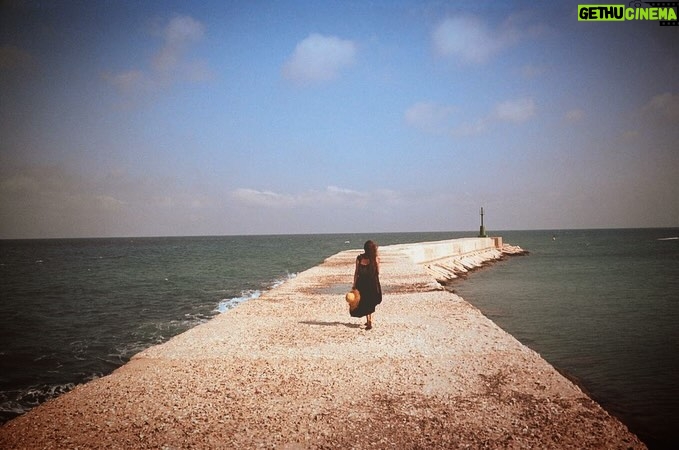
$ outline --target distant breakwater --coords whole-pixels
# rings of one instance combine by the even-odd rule
[[[415,263],[425,268],[440,284],[444,285],[460,277],[464,277],[470,272],[492,262],[498,261],[507,256],[518,256],[530,254],[520,247],[503,243],[502,237],[480,237],[478,238],[466,238],[424,243],[417,245],[400,245],[389,246],[393,250],[398,250],[404,253]]]

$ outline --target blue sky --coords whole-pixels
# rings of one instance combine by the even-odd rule
[[[199,2],[73,1],[51,2],[8,0],[0,6],[0,238],[311,233],[478,230],[478,208],[485,207],[488,230],[679,226],[679,29],[652,22],[577,22],[577,2],[297,1]]]

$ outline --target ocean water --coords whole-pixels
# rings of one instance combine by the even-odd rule
[[[138,352],[182,332],[258,295],[341,250],[361,247],[365,240],[374,239],[381,245],[465,237],[475,234],[457,232],[324,235],[142,238],[0,241],[0,424],[51,398],[72,389],[75,385],[108,374]],[[508,231],[492,233],[531,252],[530,256],[507,258],[448,286],[583,387],[592,396],[654,448],[675,448],[678,441],[679,396],[677,351],[679,344],[679,239],[679,229],[622,230]]]
[[[679,449],[679,229],[644,229],[640,230],[580,230],[513,232],[499,232],[505,241],[530,251],[530,256],[510,258],[482,269],[448,286],[521,342],[539,353],[550,363],[578,384],[610,413],[619,418],[651,448]]]
[[[374,235],[338,235],[133,238],[0,241],[0,424],[55,396],[68,391],[76,385],[110,373],[140,351],[168,339],[272,288],[299,272],[321,263],[325,258],[348,248],[360,248],[365,241]],[[382,234],[379,239],[384,244],[456,237],[454,233]]]

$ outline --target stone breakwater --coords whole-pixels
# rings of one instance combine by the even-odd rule
[[[440,283],[445,283],[461,276],[467,275],[469,271],[479,268],[490,261],[497,261],[508,255],[514,256],[529,254],[519,247],[503,243],[501,236],[491,238],[467,238],[423,243],[416,245],[399,245],[391,246],[392,250],[400,251],[405,254],[415,263],[422,266]]]
[[[440,251],[425,243],[381,248],[383,301],[377,308],[372,331],[364,329],[363,320],[350,318],[344,296],[351,284],[357,249],[341,252],[274,289],[164,343],[145,350],[108,376],[89,382],[9,422],[0,428],[0,449],[122,448],[288,448],[479,448],[640,449],[646,447],[620,423],[534,352],[506,333],[461,298],[442,289],[427,267],[426,258]]]

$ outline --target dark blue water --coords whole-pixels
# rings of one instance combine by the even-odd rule
[[[0,423],[5,421],[85,381],[110,373],[139,351],[166,340],[243,301],[256,297],[263,291],[347,248],[359,248],[366,239],[374,239],[381,245],[465,237],[471,233],[402,233],[390,234],[52,240],[0,241]],[[679,230],[645,230],[622,230],[497,232],[505,241],[531,251],[530,256],[511,258],[477,272],[451,287],[521,341],[543,355],[548,361],[578,381],[594,398],[657,449],[677,442],[679,389],[675,379],[679,368],[676,357],[679,340],[679,240],[658,240],[679,236]]]

